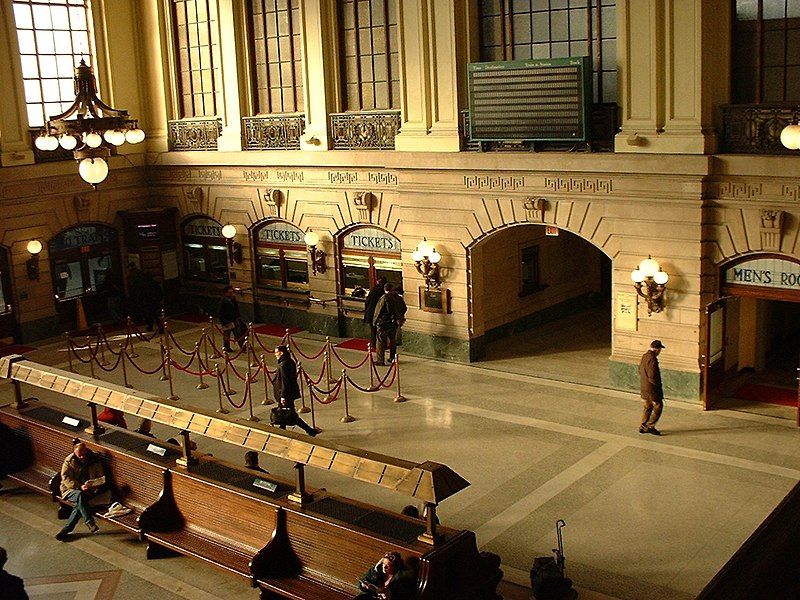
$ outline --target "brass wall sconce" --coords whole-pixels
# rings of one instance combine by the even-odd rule
[[[317,248],[319,241],[319,234],[313,231],[309,231],[304,235],[304,240],[307,245],[312,266],[312,272],[315,276],[318,273],[322,274],[326,271],[325,252]]]
[[[28,242],[26,247],[31,256],[26,263],[27,275],[30,280],[39,280],[39,255],[43,247],[41,241],[34,239]]]
[[[631,278],[634,284],[637,294],[643,298],[646,302],[649,316],[654,312],[658,313],[662,311],[664,307],[664,294],[669,277],[667,273],[662,270],[658,262],[648,255],[648,258],[640,262],[637,268],[631,274]]]
[[[427,288],[439,288],[441,284],[439,264],[442,256],[436,251],[434,246],[424,238],[423,239],[412,254],[412,259],[415,263],[417,271],[422,274]]]
[[[233,240],[237,232],[235,226],[229,223],[222,227],[222,234],[226,241],[228,252],[229,261],[230,265],[239,264],[243,261],[242,248],[241,244]]]

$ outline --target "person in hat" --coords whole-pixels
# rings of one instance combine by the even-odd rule
[[[660,340],[653,340],[648,350],[642,357],[639,365],[640,385],[640,391],[644,406],[639,432],[643,434],[647,433],[660,436],[660,432],[655,426],[661,416],[663,408],[663,390],[659,364],[657,358],[664,346]]]

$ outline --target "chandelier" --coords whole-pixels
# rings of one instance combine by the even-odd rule
[[[128,112],[110,107],[97,97],[97,87],[92,68],[83,59],[75,69],[74,86],[76,97],[74,102],[64,113],[50,117],[41,136],[35,139],[35,146],[41,151],[52,151],[61,146],[64,150],[73,151],[81,178],[96,189],[97,185],[106,179],[108,172],[108,165],[106,161],[111,156],[111,146],[119,146],[127,142],[133,144],[139,143],[145,139],[145,132],[138,127],[137,120],[129,118]]]

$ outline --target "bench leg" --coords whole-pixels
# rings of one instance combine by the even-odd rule
[[[146,559],[152,559],[169,558],[178,556],[178,553],[173,550],[158,544],[150,540],[148,540],[146,551]]]

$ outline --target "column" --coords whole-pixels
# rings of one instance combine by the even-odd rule
[[[246,42],[241,34],[241,29],[235,26],[239,12],[244,9],[238,0],[218,0],[218,23],[219,29],[221,68],[221,79],[223,103],[219,115],[222,119],[222,131],[218,141],[218,151],[242,151],[242,132],[241,127],[242,101],[245,96],[243,86],[240,86],[239,65],[244,63],[245,57],[243,51]],[[223,40],[234,41],[234,43],[223,43]]]
[[[461,144],[459,126],[461,102],[465,97],[462,83],[465,79],[467,57],[467,34],[466,3],[455,0],[429,0],[431,58],[430,64],[431,84],[431,111],[432,123],[427,144],[431,150],[459,152]]]
[[[166,82],[175,79],[168,75],[170,71],[168,50],[171,46],[171,36],[169,32],[166,8],[162,11],[159,0],[142,0],[136,3],[137,28],[139,45],[138,50],[141,57],[142,81],[146,82],[141,89],[143,106],[142,113],[138,115],[140,126],[146,133],[145,145],[148,152],[164,152],[168,151],[167,128],[167,117],[174,109],[170,96],[169,88]]]
[[[14,19],[11,10],[0,10],[0,53],[6,56],[7,60],[0,62],[0,166],[7,166],[33,164],[34,160],[30,139],[26,108],[19,57],[19,50]]]
[[[427,150],[427,135],[431,122],[430,87],[430,62],[431,58],[429,45],[428,8],[428,0],[407,0],[398,4],[398,25],[401,97],[401,130],[395,139],[395,150]]]
[[[301,37],[304,80],[304,98],[306,127],[300,143],[302,150],[317,151],[330,149],[331,145],[328,124],[328,113],[337,111],[338,103],[338,91],[335,84],[340,78],[340,66],[336,51],[337,13],[334,0],[306,0],[300,3],[302,33]]]

